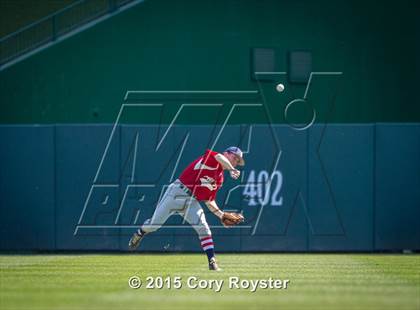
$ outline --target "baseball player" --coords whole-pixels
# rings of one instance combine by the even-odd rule
[[[217,192],[223,184],[224,178],[224,170],[229,171],[230,175],[233,179],[238,179],[241,172],[234,167],[244,165],[243,152],[237,147],[229,147],[222,153],[218,153],[209,149],[201,156],[188,165],[176,181],[170,184],[156,208],[152,217],[144,222],[144,224],[134,233],[129,242],[128,246],[130,250],[135,250],[144,236],[160,228],[172,214],[180,214],[196,231],[200,240],[202,249],[207,255],[210,270],[220,270],[215,259],[214,245],[210,228],[206,220],[204,212],[199,202],[204,202],[210,211],[219,218],[225,227],[231,227],[244,221],[242,214],[230,212],[224,212],[220,210],[215,200]]]

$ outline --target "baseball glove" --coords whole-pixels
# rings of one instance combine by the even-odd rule
[[[229,212],[224,212],[224,213],[221,219],[221,223],[226,227],[231,227],[239,224],[244,221],[244,219],[243,215],[239,213]]]

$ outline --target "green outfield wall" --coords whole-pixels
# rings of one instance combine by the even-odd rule
[[[400,1],[398,5],[361,1],[220,1],[177,1],[149,0],[82,32],[0,72],[0,123],[113,123],[120,108],[127,90],[266,90],[264,99],[275,123],[285,123],[284,109],[291,100],[304,97],[306,83],[291,83],[288,75],[290,71],[288,56],[294,49],[311,51],[313,72],[342,72],[341,76],[314,76],[306,99],[318,111],[316,122],[353,123],[378,122],[420,122],[420,108],[416,94],[419,83],[419,64],[420,44],[418,31],[420,24],[414,1]],[[287,73],[259,83],[252,79],[251,52],[253,48],[271,48],[275,53],[273,67],[275,71]],[[297,105],[290,112],[289,118],[296,122],[305,122],[312,112]],[[134,116],[133,123],[158,123],[156,119],[146,113]],[[213,123],[210,119],[201,119],[192,114],[183,119],[184,124]],[[285,91],[280,94],[273,91],[277,82],[285,84]],[[248,123],[240,116],[234,116],[231,123]],[[253,123],[267,123],[264,117],[254,116]],[[161,121],[170,122],[172,114],[164,114]],[[332,96],[336,99],[332,110],[329,105]]]

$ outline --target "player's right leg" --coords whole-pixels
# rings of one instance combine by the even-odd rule
[[[129,241],[128,246],[129,250],[135,250],[139,245],[144,236],[147,234],[157,230],[165,223],[169,216],[173,213],[173,209],[177,203],[174,198],[173,188],[173,184],[170,184],[156,208],[152,217],[152,218],[146,220],[142,226],[134,233]]]

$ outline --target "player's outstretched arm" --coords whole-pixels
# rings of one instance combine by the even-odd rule
[[[226,227],[231,227],[239,224],[243,222],[244,218],[242,214],[233,212],[225,212],[221,211],[214,200],[211,201],[207,201],[205,202],[210,211],[218,217],[223,225]]]
[[[230,174],[233,179],[238,179],[240,175],[240,171],[234,168],[230,162],[223,154],[219,153],[214,158],[222,165],[225,170],[229,170]]]
[[[224,213],[217,205],[216,201],[212,200],[210,201],[205,201],[205,203],[209,210],[220,219],[222,219]]]

